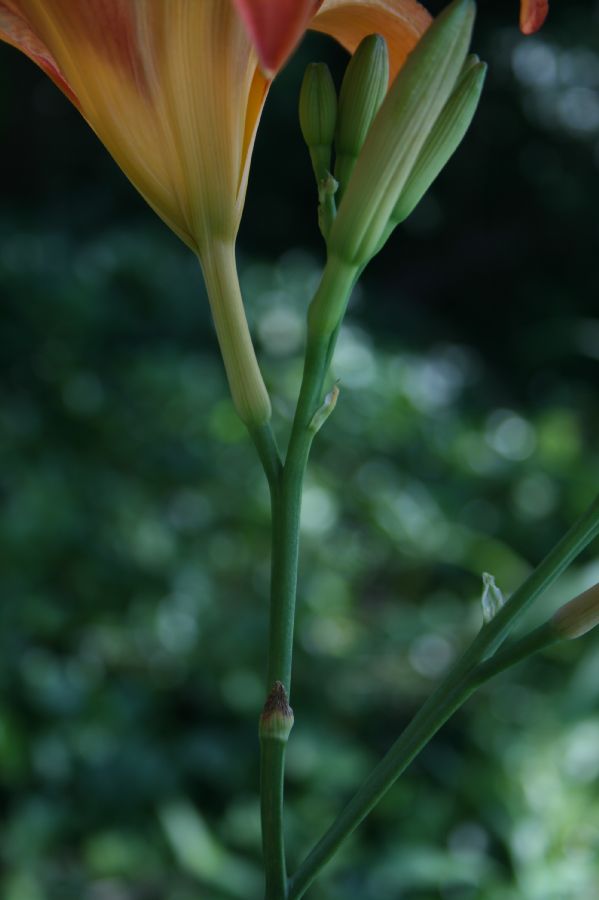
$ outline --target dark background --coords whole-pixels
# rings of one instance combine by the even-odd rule
[[[28,60],[0,46],[0,130],[3,170],[0,222],[0,392],[1,601],[0,614],[0,895],[7,900],[182,900],[260,897],[256,719],[263,699],[268,570],[268,504],[261,471],[228,399],[196,262],[145,206],[68,102]],[[294,867],[478,627],[481,572],[490,571],[509,594],[597,492],[599,109],[599,13],[596,3],[555,3],[542,34],[527,40],[518,35],[515,4],[481,4],[473,48],[491,65],[481,108],[462,147],[416,212],[368,269],[354,299],[335,363],[342,398],[315,446],[306,495],[293,705],[297,718],[289,750],[288,839]],[[593,900],[599,880],[599,649],[593,635],[545,653],[486,687],[449,724],[384,800],[309,897],[372,900]],[[304,313],[322,261],[311,172],[296,120],[297,94],[306,63],[326,57],[339,81],[345,54],[312,34],[272,88],[258,136],[239,246],[241,277],[261,360],[274,401],[276,426],[284,439],[298,385]],[[591,551],[535,607],[529,625],[599,578]]]

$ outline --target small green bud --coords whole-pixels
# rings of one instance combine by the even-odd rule
[[[322,427],[334,410],[340,393],[336,383],[326,395],[322,404],[314,414],[308,426],[310,431],[317,433]]]
[[[389,62],[386,41],[379,35],[373,34],[363,39],[349,62],[343,80],[339,97],[339,107],[335,140],[336,159],[335,164],[335,176],[340,185],[340,194],[348,183],[372,122],[383,101],[389,85]]]
[[[366,264],[376,251],[385,233],[391,216],[427,138],[451,94],[462,69],[470,41],[475,15],[474,0],[454,0],[435,20],[414,49],[392,85],[369,131],[330,234],[329,252],[349,264],[360,266]]]
[[[287,741],[294,722],[293,711],[289,705],[288,698],[284,685],[280,681],[276,681],[266,701],[260,718],[259,731],[260,739],[278,740],[283,742]]]
[[[389,232],[409,216],[460,145],[471,123],[478,106],[486,75],[487,66],[479,60],[475,54],[467,58],[461,75],[451,96],[440,114],[421,151],[398,202],[391,215]]]
[[[550,620],[554,630],[561,639],[575,639],[587,633],[599,624],[599,584],[597,584],[567,603],[558,610]]]
[[[310,153],[312,164],[318,185],[328,177],[331,167],[331,157],[337,117],[337,95],[332,77],[327,65],[322,63],[313,63],[307,67],[300,92],[299,115],[301,131]]]
[[[486,572],[482,574],[483,586],[483,590],[481,598],[481,603],[483,614],[483,620],[485,624],[488,624],[505,604],[506,600],[503,594],[495,582],[494,576]]]

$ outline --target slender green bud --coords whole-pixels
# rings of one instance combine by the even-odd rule
[[[314,63],[307,67],[300,92],[299,115],[301,131],[309,150],[313,168],[318,185],[328,177],[331,167],[331,157],[337,117],[337,96],[333,80],[328,66],[323,63]]]
[[[372,122],[384,99],[389,85],[389,62],[386,41],[379,35],[373,34],[363,39],[347,66],[339,96],[339,107],[335,140],[336,159],[335,164],[335,176],[340,185],[339,198],[348,183]]]
[[[319,431],[330,416],[334,410],[339,396],[339,389],[336,383],[326,395],[322,404],[314,414],[308,426],[309,430],[315,434]]]
[[[391,215],[389,231],[409,216],[460,145],[471,123],[478,106],[486,75],[487,65],[479,61],[477,55],[472,55],[467,58],[461,75],[451,96],[443,109],[423,146],[398,202]]]
[[[454,88],[467,54],[475,16],[474,0],[454,0],[434,21],[411,54],[392,85],[370,129],[330,234],[329,251],[347,263],[362,265],[367,263],[379,246],[391,216],[427,138]]]
[[[276,740],[283,742],[287,741],[294,722],[293,711],[289,705],[288,698],[284,685],[280,681],[276,681],[266,701],[260,718],[259,731],[259,736],[261,740],[265,739]]]
[[[481,603],[483,614],[483,620],[485,624],[489,623],[501,609],[505,605],[506,599],[496,583],[493,575],[485,572],[482,576],[483,584],[483,590],[481,598]]]
[[[567,603],[558,610],[550,620],[554,630],[561,639],[575,639],[587,633],[599,624],[599,584],[597,584]]]

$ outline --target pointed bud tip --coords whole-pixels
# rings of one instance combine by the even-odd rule
[[[476,15],[476,5],[475,0],[455,0],[441,11],[436,19],[444,17],[462,17],[470,19],[474,19]]]
[[[367,54],[373,55],[387,52],[387,45],[383,36],[377,33],[373,33],[363,38],[353,54],[354,60],[358,55]]]

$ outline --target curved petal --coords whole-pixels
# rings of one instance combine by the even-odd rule
[[[65,80],[56,62],[48,50],[35,34],[24,12],[18,8],[18,4],[6,0],[0,3],[0,39],[20,50],[37,64],[65,94],[77,106],[78,100]]]
[[[520,21],[520,28],[523,34],[528,35],[533,33],[539,30],[547,17],[549,6],[548,0],[521,0]]]
[[[230,240],[236,234],[243,203],[251,148],[269,83],[257,69],[257,58],[244,27],[230,0],[134,0],[0,0],[0,37],[25,51],[74,101],[121,168],[154,209],[183,240],[197,250],[209,232]]]
[[[258,52],[263,69],[269,73],[274,73],[280,69],[302,36],[312,16],[321,4],[323,0],[233,0],[245,24]]]
[[[353,52],[364,37],[374,33],[381,34],[386,40],[389,48],[390,66],[390,79],[394,78],[409,53],[433,20],[427,10],[415,0],[326,0],[310,24],[311,29],[327,33],[337,39],[349,52]]]

